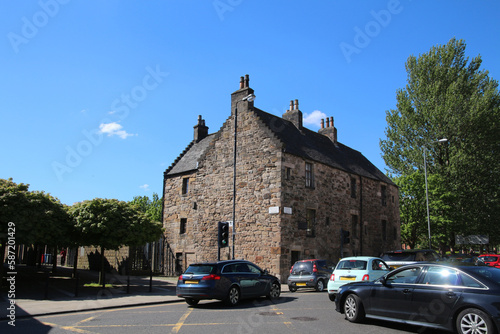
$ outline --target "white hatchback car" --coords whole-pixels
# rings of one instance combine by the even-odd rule
[[[327,287],[328,294],[331,301],[335,301],[336,294],[339,287],[350,282],[365,281],[372,281],[391,271],[390,267],[381,259],[377,257],[370,257],[358,256],[356,257],[349,257],[341,259],[338,263],[330,277]]]

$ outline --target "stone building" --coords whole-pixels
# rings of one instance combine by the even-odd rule
[[[164,202],[163,223],[166,230],[165,274],[176,274],[186,268],[189,263],[218,260],[217,225],[219,221],[233,221],[233,190],[237,191],[234,205],[235,257],[249,260],[285,280],[294,261],[307,258],[321,258],[336,262],[341,256],[341,229],[350,231],[350,242],[342,245],[343,256],[358,255],[379,255],[382,251],[400,248],[400,226],[398,190],[395,184],[360,153],[337,141],[337,132],[332,116],[322,121],[321,129],[317,132],[304,128],[297,100],[291,102],[289,110],[279,118],[255,107],[253,102],[244,98],[255,92],[249,86],[249,75],[240,79],[240,88],[231,95],[231,115],[217,132],[210,134],[201,115],[194,127],[194,139],[164,173]],[[229,247],[221,249],[221,259],[232,258],[232,237]],[[236,181],[233,188],[233,164],[236,160]],[[237,122],[235,142],[235,117]],[[234,154],[235,144],[237,154],[235,159]]]

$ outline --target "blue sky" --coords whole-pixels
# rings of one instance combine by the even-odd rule
[[[339,141],[361,152],[383,172],[386,168],[378,145],[386,127],[385,112],[396,105],[396,90],[406,85],[405,62],[409,56],[428,52],[433,45],[445,44],[453,37],[466,40],[468,57],[482,56],[484,69],[495,79],[500,78],[500,3],[493,1],[384,1],[202,0],[100,1],[55,0],[25,1],[5,0],[0,3],[0,90],[0,178],[13,178],[15,182],[30,183],[30,189],[46,191],[67,204],[98,197],[130,201],[135,196],[162,194],[163,173],[193,138],[193,127],[201,114],[211,132],[216,132],[230,115],[230,94],[239,88],[239,77],[248,74],[257,98],[254,106],[276,115],[283,115],[292,99],[298,99],[308,128],[317,131],[321,117],[334,116]]]

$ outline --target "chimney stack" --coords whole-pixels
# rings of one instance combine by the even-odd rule
[[[303,126],[303,117],[302,113],[299,109],[299,106],[298,99],[295,99],[295,101],[291,100],[290,103],[290,109],[286,111],[287,112],[283,114],[282,118],[286,120],[290,121],[300,130],[302,130]]]
[[[333,117],[328,117],[330,118],[326,118],[326,128],[325,125],[325,120],[321,118],[321,127],[318,132],[326,136],[335,144],[337,143],[337,130],[334,126],[334,121]]]
[[[236,104],[244,98],[251,94],[254,94],[254,90],[249,87],[249,75],[247,74],[243,77],[244,76],[240,76],[239,89],[231,94],[231,113],[233,114],[236,107]],[[250,108],[253,107],[253,102],[247,101],[243,103],[239,103],[238,107],[239,111],[243,110],[243,106],[246,105]]]
[[[198,116],[198,121],[197,125],[194,126],[194,141],[197,142],[201,141],[202,140],[208,136],[208,129],[209,129],[205,124],[205,120],[203,120],[201,115]]]

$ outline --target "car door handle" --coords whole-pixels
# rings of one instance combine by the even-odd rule
[[[450,298],[456,297],[456,293],[451,291],[450,291],[446,293],[446,296]]]
[[[401,292],[403,292],[403,294],[407,294],[411,293],[411,289],[405,289]]]

